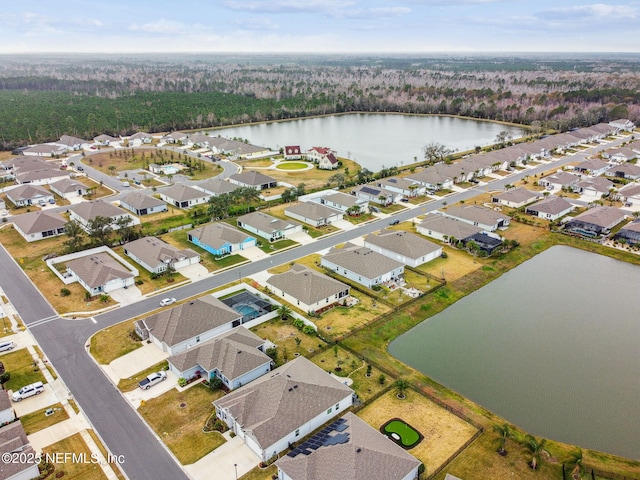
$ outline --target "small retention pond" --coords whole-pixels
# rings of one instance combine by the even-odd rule
[[[389,351],[399,359],[531,433],[536,435],[640,460],[640,267],[568,247],[556,246],[542,253],[414,328],[391,343]]]

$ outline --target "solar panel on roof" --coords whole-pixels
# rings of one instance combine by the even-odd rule
[[[300,452],[304,455],[308,455],[307,456],[311,454],[312,453],[311,450],[305,450],[307,449],[303,450]]]
[[[343,432],[344,430],[348,428],[348,425],[346,424],[341,424],[337,426],[335,430],[339,432]]]
[[[381,193],[381,191],[373,188],[364,186],[360,190],[363,192],[374,195],[377,195]]]
[[[292,458],[293,458],[298,454],[293,452],[295,451],[291,451],[287,453],[287,457],[288,456]]]

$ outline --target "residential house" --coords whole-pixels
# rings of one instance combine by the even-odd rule
[[[352,480],[414,480],[418,478],[421,462],[395,443],[351,412],[348,413],[319,432],[276,461],[278,472],[278,480],[320,480],[329,479]]]
[[[142,266],[149,272],[159,274],[166,271],[170,268],[177,270],[200,262],[200,255],[196,252],[190,249],[179,249],[161,239],[154,237],[144,237],[127,243],[123,246],[125,254]]]
[[[229,178],[229,182],[230,182],[241,187],[250,187],[260,191],[266,189],[278,187],[278,181],[272,177],[266,175],[256,171],[243,171],[245,172],[233,174]]]
[[[144,145],[149,145],[153,142],[153,138],[150,134],[143,132],[139,132],[128,137],[127,138],[130,147],[138,147]]]
[[[635,219],[624,226],[619,230],[615,236],[615,240],[621,242],[625,242],[631,244],[636,244],[640,243],[640,219]]]
[[[404,264],[374,251],[369,248],[347,243],[341,248],[332,248],[328,253],[321,257],[321,265],[326,268],[339,274],[368,288],[398,280],[404,272]]]
[[[5,191],[7,199],[13,203],[17,207],[22,207],[41,204],[42,205],[47,204],[50,200],[54,202],[54,197],[52,193],[44,188],[36,185],[27,184],[23,185],[20,185]]]
[[[267,374],[213,402],[218,417],[226,423],[233,433],[243,439],[247,446],[264,461],[271,459],[351,406],[353,402],[353,391],[339,380],[305,358],[300,356]]]
[[[588,210],[578,215],[565,224],[565,230],[572,232],[577,233],[583,236],[593,237],[608,234],[612,228],[621,222],[626,218],[625,212],[614,207],[600,206]]]
[[[297,160],[302,158],[302,153],[301,149],[299,145],[296,145],[292,146],[285,146],[284,149],[284,158],[287,160]]]
[[[619,120],[610,121],[609,124],[611,126],[618,130],[627,131],[633,131],[635,128],[635,124],[631,121],[628,119],[617,119]]]
[[[551,195],[542,200],[526,207],[525,213],[531,215],[547,220],[554,221],[568,214],[575,208],[574,205],[569,202],[564,198]]]
[[[164,143],[186,145],[188,142],[189,138],[188,134],[184,133],[185,132],[174,131],[162,137],[160,141]]]
[[[627,162],[638,158],[638,153],[630,148],[626,148],[621,148],[609,149],[601,153],[602,157],[614,162],[618,163]]]
[[[521,187],[513,189],[510,189],[498,194],[493,195],[491,199],[492,203],[498,203],[513,208],[519,208],[538,199],[540,196],[540,192],[531,191]]]
[[[327,155],[322,157],[317,163],[319,169],[328,170],[333,170],[339,168],[340,164],[336,156],[332,154]]]
[[[137,276],[138,272],[129,270],[107,253],[101,252],[80,257],[69,261],[66,264],[67,275],[75,279],[93,296],[134,285],[135,276]]]
[[[569,188],[580,181],[580,177],[563,171],[559,171],[552,174],[542,178],[538,182],[538,184],[549,189],[562,188]]]
[[[169,187],[158,191],[160,198],[169,204],[178,208],[187,209],[199,205],[203,205],[208,203],[211,196],[200,190],[180,183],[177,183]]]
[[[417,233],[448,243],[455,243],[458,241],[465,241],[478,233],[482,233],[483,229],[447,216],[429,213],[420,224],[416,226]]]
[[[574,171],[579,172],[577,173],[596,176],[602,174],[612,166],[608,163],[598,159],[588,159],[580,163],[574,167]]]
[[[27,156],[52,157],[56,157],[64,155],[67,151],[67,148],[63,146],[55,144],[38,144],[22,150],[22,155]]]
[[[81,197],[88,194],[88,187],[84,184],[76,180],[70,178],[66,178],[50,184],[51,191],[59,195],[63,198],[68,199]]]
[[[287,272],[273,275],[266,281],[267,285],[274,294],[305,312],[319,313],[339,304],[343,304],[348,299],[350,287],[341,282],[314,270],[302,265],[294,264]]]
[[[237,219],[237,225],[241,228],[257,235],[271,242],[283,239],[291,236],[292,234],[302,232],[302,224],[291,220],[284,220],[276,218],[261,212],[253,212],[242,216]]]
[[[403,197],[402,194],[395,193],[370,184],[364,184],[366,185],[361,185],[354,188],[351,193],[357,197],[367,200],[367,202],[386,206],[391,204]]]
[[[217,178],[212,178],[204,181],[196,185],[193,185],[193,187],[206,193],[211,196],[217,196],[230,193],[241,187],[236,184]]]
[[[128,210],[139,216],[168,211],[167,204],[161,200],[149,195],[148,195],[141,191],[130,191],[121,198],[120,203],[120,207]]]
[[[601,198],[610,194],[611,190],[616,186],[613,182],[603,177],[588,177],[579,182],[571,187],[574,192],[595,198]]]
[[[396,193],[408,198],[424,195],[426,187],[415,181],[410,180],[406,178],[396,177],[387,177],[389,178],[384,178],[377,181],[377,186],[383,188],[384,190]]]
[[[79,203],[69,207],[70,220],[77,221],[85,231],[89,231],[90,227],[90,223],[98,217],[110,218],[111,222],[111,228],[115,230],[120,228],[118,223],[125,220],[130,221],[126,226],[136,225],[140,223],[139,219],[131,215],[125,211],[103,200],[96,200]]]
[[[7,424],[13,422],[16,418],[15,412],[12,405],[8,392],[5,390],[0,390],[0,425]],[[1,471],[1,463],[0,465],[0,473]]]
[[[209,135],[197,133],[192,134],[187,136],[186,139],[182,139],[180,133],[182,132],[174,132],[176,135],[173,136],[174,139],[177,138],[185,144],[197,148],[209,148],[211,139]]]
[[[95,145],[102,146],[110,146],[115,145],[115,144],[120,142],[120,139],[109,135],[103,134],[96,136],[93,140]]]
[[[219,136],[217,137],[208,137],[207,145],[214,154],[222,153],[231,157],[244,158],[254,158],[266,155],[271,154],[270,150],[265,147],[257,146]]]
[[[344,215],[343,211],[329,207],[325,205],[313,202],[304,202],[286,207],[284,211],[285,215],[318,228],[319,227],[331,224],[339,220],[342,220]]]
[[[265,352],[269,343],[248,330],[244,326],[239,326],[221,334],[194,347],[168,358],[169,369],[180,378],[189,379],[195,377],[202,377],[209,381],[218,378],[230,391],[247,384],[271,371],[272,360]]]
[[[241,325],[243,316],[213,296],[207,295],[159,312],[135,322],[134,326],[137,333],[143,340],[149,339],[163,351],[172,355],[176,355]]]
[[[55,143],[64,147],[69,151],[79,151],[85,148],[89,148],[89,141],[68,135],[64,135]]]
[[[629,163],[624,163],[615,165],[610,169],[606,171],[604,175],[610,177],[623,178],[631,180],[636,180],[640,178],[640,166],[635,164]]]
[[[498,229],[507,227],[510,222],[510,217],[494,210],[475,205],[469,205],[465,206],[453,206],[448,208],[443,214],[450,217],[463,221],[487,231],[493,232]]]
[[[423,264],[440,257],[442,253],[442,247],[431,242],[415,234],[405,231],[384,229],[376,233],[372,233],[366,236],[364,240],[364,246],[372,250],[385,256],[415,268]]]
[[[38,464],[34,459],[38,458],[37,454],[29,442],[26,434],[21,422],[16,421],[0,428],[0,455],[4,459],[11,459],[11,461],[3,460],[0,464],[0,477],[4,480],[31,480],[40,476]]]
[[[426,169],[409,175],[404,178],[410,181],[414,181],[421,185],[428,191],[435,192],[444,189],[451,189],[454,183],[453,177],[443,173],[439,173],[432,168],[428,168]]]
[[[45,211],[37,211],[16,216],[12,218],[14,227],[27,242],[37,241],[46,238],[65,234],[65,227],[67,220],[57,213]]]
[[[69,172],[59,169],[55,164],[37,158],[29,157],[18,157],[9,161],[9,164],[5,163],[5,168],[9,168],[12,176],[18,184],[27,184],[40,185],[49,184],[65,178],[69,178]]]
[[[322,159],[330,155],[337,157],[337,153],[336,151],[326,147],[313,147],[305,152],[304,156],[306,159],[315,163],[319,163]]]
[[[225,223],[211,223],[192,230],[187,233],[188,240],[191,242],[216,256],[220,256],[238,252],[256,245],[256,239],[237,229]]]
[[[337,209],[350,214],[358,214],[365,213],[369,204],[368,200],[351,195],[348,195],[341,192],[338,192],[323,196],[313,200],[329,207]]]
[[[619,190],[618,197],[623,201],[630,204],[636,205],[640,205],[640,185],[634,183],[626,186]]]

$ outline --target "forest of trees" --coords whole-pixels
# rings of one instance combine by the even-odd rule
[[[5,56],[0,61],[0,148],[7,149],[23,145],[55,140],[64,133],[89,139],[100,133],[127,135],[139,131],[155,132],[197,128],[352,111],[449,114],[512,122],[560,130],[621,118],[640,121],[640,57],[479,57],[378,58],[368,57],[247,57],[240,59],[228,57],[104,57],[100,59],[68,56],[39,58]]]

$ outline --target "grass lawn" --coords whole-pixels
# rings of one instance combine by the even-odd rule
[[[156,278],[152,278],[152,273],[147,270],[142,266],[130,258],[125,255],[123,246],[119,246],[117,247],[112,247],[114,252],[124,258],[135,267],[139,270],[139,275],[136,279],[136,281],[142,281],[142,284],[136,284],[136,286],[143,295],[168,286],[173,283],[177,284],[188,279],[176,271],[169,275],[160,276]]]
[[[326,347],[326,343],[314,335],[309,335],[304,333],[293,326],[291,321],[282,322],[280,319],[274,319],[251,328],[251,331],[263,339],[267,339],[276,344],[278,353],[277,362],[279,365],[289,360],[293,359],[296,353],[303,356],[308,357],[312,355],[320,349]],[[296,338],[301,342],[298,345]]]
[[[263,469],[258,466],[248,472],[239,479],[241,480],[272,480],[273,475],[277,475],[277,467],[273,464],[268,467]]]
[[[407,390],[405,399],[398,399],[393,389],[378,398],[358,412],[358,416],[368,423],[377,430],[389,420],[396,417],[408,423],[423,435],[424,440],[408,451],[425,464],[428,473],[438,467],[470,438],[475,434],[476,428],[412,390]],[[468,476],[465,478],[479,478],[476,476]]]
[[[188,230],[181,230],[164,234],[161,238],[167,242],[181,249],[189,248],[199,253],[201,260],[200,264],[206,268],[209,272],[215,271],[224,268],[242,263],[247,261],[246,258],[238,254],[229,255],[218,260],[210,253],[190,242],[188,240],[187,234]]]
[[[352,329],[363,325],[370,322],[379,316],[389,311],[391,307],[379,302],[375,302],[375,299],[361,292],[351,289],[349,294],[360,301],[359,303],[349,308],[340,306],[334,308],[323,313],[318,317],[312,319],[323,336],[338,337],[349,333]]]
[[[108,364],[112,361],[138,348],[142,347],[142,343],[133,339],[129,334],[135,330],[133,324],[136,319],[131,319],[102,330],[91,337],[90,346],[90,352],[98,363],[103,364]]]
[[[312,238],[316,238],[341,230],[335,226],[329,225],[318,227],[314,227],[307,224],[303,224],[307,234]],[[263,209],[263,213],[264,212],[272,216],[286,220],[290,220],[290,218],[285,215],[284,210],[289,207],[293,205],[293,203],[288,203],[286,204],[281,204],[273,206]]]
[[[53,425],[68,419],[69,416],[60,402],[55,404],[22,416],[20,420],[24,428],[27,436]],[[47,416],[45,414],[45,410],[54,409],[54,414]]]
[[[306,168],[310,165],[309,164],[304,162],[280,162],[282,163],[278,164],[276,168],[280,170],[301,170]]]
[[[202,429],[207,420],[214,411],[212,402],[224,395],[221,390],[213,392],[201,383],[181,392],[176,389],[171,390],[160,396],[146,401],[138,410],[145,419],[176,456],[183,465],[192,464],[221,445],[226,441],[219,432],[204,433]]]
[[[33,365],[33,358],[27,349],[23,349],[12,351],[1,356],[0,359],[4,364],[6,371],[10,373],[10,380],[4,384],[4,389],[9,390],[16,391],[25,386],[38,381],[47,383],[45,377],[38,367]]]
[[[125,379],[121,379],[118,384],[118,387],[121,391],[126,392],[134,390],[138,387],[138,382],[145,378],[149,375],[158,371],[165,370],[168,365],[167,361],[164,360],[136,374],[129,378]]]
[[[73,462],[69,461],[62,464],[55,464],[55,470],[51,478],[58,478],[58,472],[64,472],[64,478],[88,480],[102,480],[107,478],[99,465],[91,462],[91,452],[79,433],[73,435],[44,448],[42,452],[52,454],[57,453],[62,454],[66,453],[83,454],[87,458],[87,462]]]

